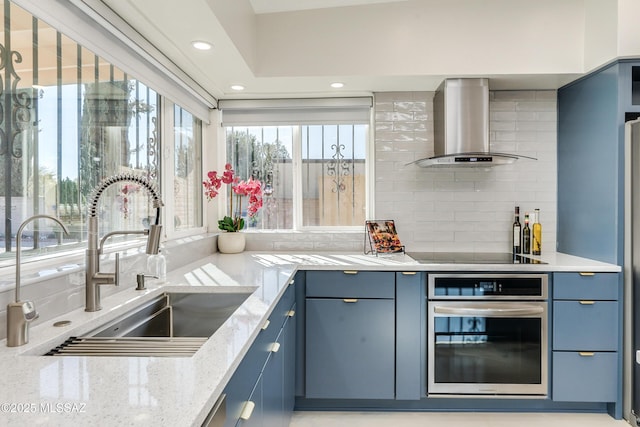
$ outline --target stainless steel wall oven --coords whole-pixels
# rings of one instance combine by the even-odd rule
[[[546,274],[429,274],[428,279],[428,390],[428,395],[513,395],[536,398],[548,396],[548,279]]]

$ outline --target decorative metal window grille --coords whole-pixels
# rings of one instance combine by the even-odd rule
[[[15,232],[22,221],[33,214],[50,214],[64,220],[72,235],[63,239],[59,233],[40,233],[36,222],[32,232],[25,233],[26,239],[32,239],[34,249],[65,243],[80,242],[86,238],[86,198],[102,178],[125,171],[135,171],[159,182],[161,168],[159,152],[158,123],[159,94],[7,0],[0,0],[0,11],[4,28],[3,37],[0,41],[0,177],[0,206],[6,219],[0,226],[0,253],[10,252],[15,245]],[[110,230],[133,227],[140,228],[140,223],[148,219],[148,199],[144,191],[131,198],[137,190],[134,186],[123,186],[112,191],[101,207],[102,225]]]

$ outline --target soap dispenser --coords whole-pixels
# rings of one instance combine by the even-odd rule
[[[157,254],[151,255],[148,256],[147,265],[147,270],[151,276],[154,276],[162,282],[166,281],[166,259],[160,249]]]

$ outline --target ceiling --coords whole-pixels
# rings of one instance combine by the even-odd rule
[[[283,12],[300,10],[319,9],[323,8],[344,7],[358,5],[367,5],[379,3],[390,3],[408,0],[250,0],[253,11],[257,14]]]
[[[476,0],[182,0],[178,9],[173,3],[154,0],[101,0],[217,99],[242,98],[330,96],[357,96],[390,91],[433,91],[445,77],[489,77],[492,89],[555,89],[583,75],[582,53],[576,47],[584,40],[577,8],[584,4],[583,0],[538,0],[533,7],[526,0],[499,0],[488,2]],[[211,51],[196,51],[189,46],[192,40],[206,40],[213,44]],[[533,9],[504,9],[510,3]],[[510,25],[495,20],[505,12]],[[331,88],[330,83],[339,81],[345,84],[341,89]],[[232,90],[230,86],[239,84],[246,88],[240,92]],[[553,8],[558,22],[544,8]],[[512,38],[509,32],[523,32]],[[452,15],[463,16],[460,22]],[[531,29],[533,21],[539,28]]]

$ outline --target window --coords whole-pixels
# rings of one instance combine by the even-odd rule
[[[251,177],[260,180],[263,184],[263,208],[253,217],[249,219],[243,210],[242,214],[246,220],[247,227],[258,229],[292,229],[294,216],[293,199],[293,168],[292,164],[294,137],[294,127],[288,126],[267,126],[263,127],[226,127],[226,144],[227,160],[233,167],[240,179],[247,179]]]
[[[178,232],[202,226],[202,183],[201,164],[202,128],[201,121],[179,106],[172,103],[173,109],[173,154],[173,173],[167,174],[173,177],[173,186],[167,184],[167,188],[173,188],[173,197],[174,203],[172,212],[174,229]]]
[[[170,191],[161,191],[164,203],[172,209],[174,221],[163,220],[163,224],[183,230],[202,226],[200,173],[201,141],[201,120],[162,98],[156,91],[7,0],[0,0],[0,13],[4,27],[4,37],[0,45],[0,76],[3,88],[12,87],[12,91],[1,93],[0,100],[0,205],[6,220],[0,223],[0,258],[12,259],[17,229],[24,220],[35,213],[60,217],[71,233],[64,237],[55,226],[44,221],[29,226],[23,234],[23,247],[33,254],[54,250],[83,248],[86,238],[87,202],[97,184],[106,177],[126,172],[143,175],[159,187],[165,167],[161,161],[161,143],[174,147],[175,160],[169,164],[177,172]],[[99,199],[100,236],[109,231],[145,228],[155,214],[146,191],[134,185],[125,182],[110,186]],[[174,132],[163,133],[160,124],[165,120],[161,108],[163,102],[174,107],[168,119],[174,124]]]
[[[303,226],[362,226],[366,218],[366,170],[365,165],[367,141],[367,125],[346,125],[317,125],[301,127],[302,159],[302,174]]]
[[[220,100],[219,107],[222,112],[222,124],[226,131],[227,159],[244,180],[250,177],[262,180],[264,187],[263,208],[248,226],[260,229],[307,229],[329,227],[362,227],[368,215],[368,183],[369,129],[372,101],[369,97],[356,98],[275,99],[271,100]]]
[[[366,218],[366,164],[368,141],[368,124],[326,124],[324,125],[226,127],[227,160],[244,180],[250,177],[263,181],[263,208],[247,226],[259,229],[297,229],[317,227],[345,227],[362,226]]]

